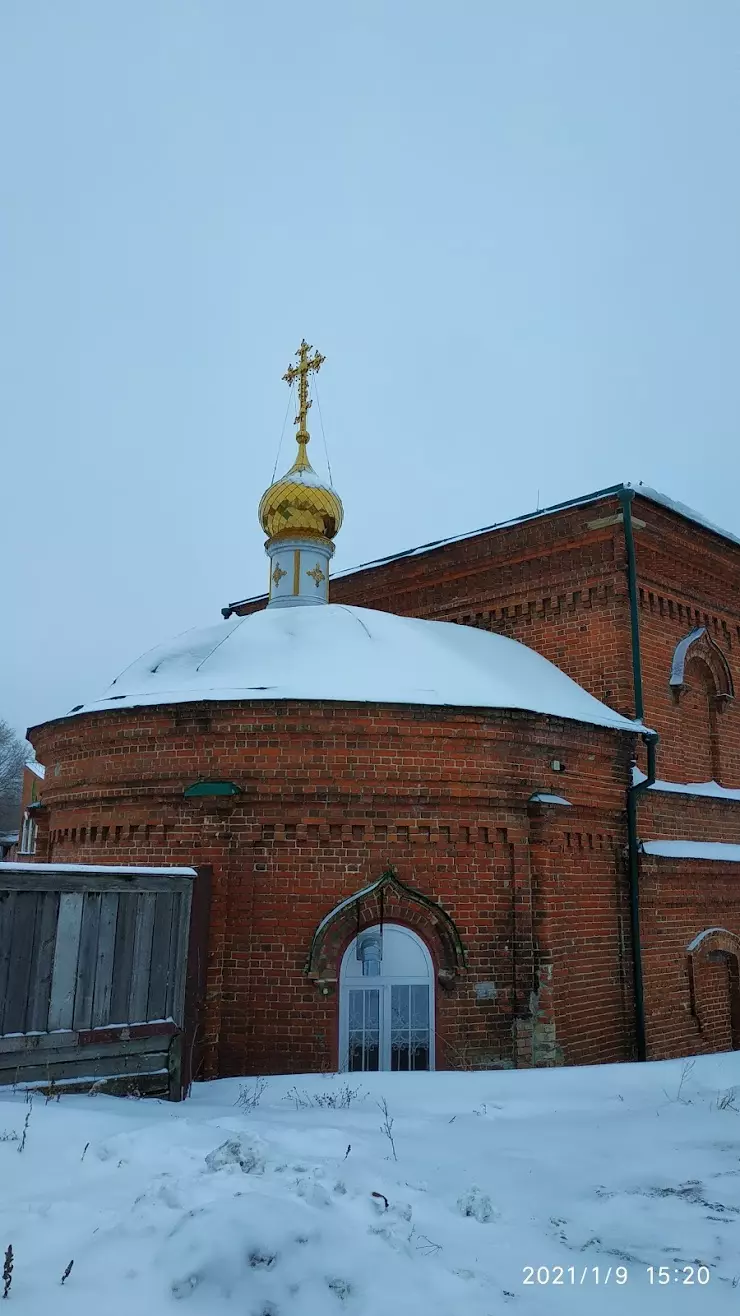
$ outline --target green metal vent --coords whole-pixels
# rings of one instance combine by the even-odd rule
[[[186,788],[183,793],[185,798],[194,798],[210,796],[234,796],[242,793],[240,787],[233,782],[223,781],[199,781]]]

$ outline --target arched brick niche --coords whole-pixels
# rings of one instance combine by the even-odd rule
[[[465,971],[465,954],[461,937],[453,920],[441,905],[401,881],[394,868],[390,867],[377,879],[338,904],[320,922],[313,935],[305,971],[307,976],[323,991],[334,989],[338,978],[342,953],[347,944],[365,928],[384,922],[399,922],[415,929],[431,950],[436,967],[439,985],[445,987],[452,986],[458,975]]]
[[[740,937],[725,928],[713,927],[700,932],[687,946],[687,968],[689,987],[690,1010],[707,1051],[740,1050]]]
[[[705,626],[695,628],[680,640],[674,651],[671,670],[670,683],[675,698],[680,701],[682,695],[690,684],[691,667],[701,665],[707,675],[703,678],[711,685],[713,697],[723,706],[734,697],[734,686],[728,662],[722,650],[711,637]]]
[[[682,759],[685,763],[684,778],[693,781],[722,780],[721,743],[719,716],[734,698],[734,688],[731,673],[725,655],[709,635],[705,627],[697,627],[686,635],[675,648],[671,667],[670,684],[674,699],[680,708],[679,734]]]

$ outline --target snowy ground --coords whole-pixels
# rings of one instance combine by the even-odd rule
[[[254,1110],[237,1104],[241,1089],[258,1098],[255,1080],[206,1083],[182,1106],[95,1096],[33,1101],[23,1151],[19,1139],[30,1107],[20,1092],[0,1100],[0,1254],[12,1243],[14,1264],[7,1316],[69,1311],[76,1316],[150,1316],[175,1311],[201,1316],[232,1312],[250,1316],[495,1316],[499,1313],[740,1313],[740,1054],[701,1059],[682,1078],[683,1062],[516,1073],[320,1076],[269,1079]],[[707,1267],[708,1284],[683,1284],[683,1267]],[[390,1113],[396,1160],[377,1103],[385,1099]],[[531,1267],[540,1270],[540,1283],[524,1283]],[[668,1284],[658,1285],[659,1267],[667,1267]],[[62,1288],[60,1279],[71,1259],[75,1264]],[[360,1090],[342,1107],[347,1086]],[[210,1158],[228,1140],[237,1145]],[[717,1095],[730,1091],[725,1109]]]

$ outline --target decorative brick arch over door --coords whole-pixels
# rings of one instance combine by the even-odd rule
[[[394,868],[390,867],[377,879],[339,903],[320,922],[313,936],[305,972],[321,991],[332,990],[338,982],[342,955],[350,941],[368,928],[393,922],[406,926],[415,931],[430,951],[439,985],[450,986],[465,969],[465,955],[460,934],[450,915],[432,899],[401,881]]]
[[[698,934],[687,946],[690,1008],[705,1045],[703,1049],[709,1052],[740,1050],[740,937],[724,928],[714,926]]]

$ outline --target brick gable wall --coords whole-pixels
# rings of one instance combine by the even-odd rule
[[[696,627],[704,627],[726,659],[740,698],[740,548],[643,499],[635,499],[636,514],[645,522],[635,533],[640,612],[640,633],[646,721],[661,735],[658,764],[660,778],[680,782],[703,781],[715,775],[725,787],[740,787],[740,710],[737,699],[716,714],[714,768],[712,772],[712,733],[701,671],[687,672],[689,690],[676,699],[669,682],[675,646]]]

